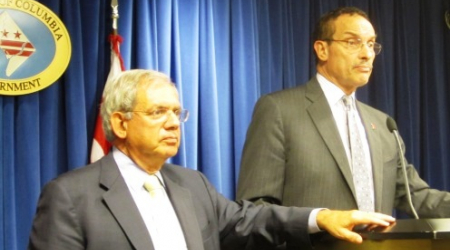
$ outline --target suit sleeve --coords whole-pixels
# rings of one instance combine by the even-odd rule
[[[268,203],[281,204],[283,187],[285,175],[285,163],[286,159],[284,146],[285,142],[283,127],[283,122],[281,116],[281,109],[270,95],[259,98],[255,107],[251,123],[248,130],[244,147],[240,169],[237,192],[237,199],[243,199],[250,200],[257,203]]]
[[[31,250],[77,250],[85,249],[81,231],[76,219],[76,216],[73,204],[66,190],[55,181],[52,181],[44,187],[40,196],[35,217],[33,222],[28,249]]]
[[[298,247],[311,246],[308,230],[308,219],[312,209],[310,208],[286,207],[275,205],[262,206],[246,201],[235,202],[227,199],[215,190],[202,174],[201,175],[207,188],[215,209],[217,218],[221,245],[221,249],[241,249],[250,247],[252,249],[265,249],[269,246],[276,246],[288,242],[290,247],[293,246]]]

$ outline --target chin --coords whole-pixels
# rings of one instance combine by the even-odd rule
[[[362,77],[358,79],[357,80],[357,86],[360,87],[366,85],[368,83],[369,77]]]
[[[166,154],[168,158],[174,157],[177,153],[178,151],[178,149],[168,149],[167,151],[166,149]]]
[[[360,82],[359,87],[363,87],[363,86],[367,85],[368,81],[365,81],[361,83]]]

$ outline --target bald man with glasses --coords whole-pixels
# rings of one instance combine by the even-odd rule
[[[306,84],[269,94],[260,98],[255,107],[251,123],[248,129],[241,162],[237,193],[237,199],[246,199],[259,204],[277,204],[287,206],[310,207],[323,207],[333,209],[355,209],[392,214],[396,208],[413,216],[414,212],[409,205],[406,193],[400,158],[401,153],[394,136],[386,125],[388,115],[357,100],[355,94],[357,89],[367,84],[372,72],[374,59],[381,51],[382,46],[376,42],[377,35],[366,13],[354,7],[344,7],[332,11],[322,16],[317,25],[314,35],[314,46],[317,62],[316,66],[317,74]],[[407,174],[409,178],[413,204],[419,216],[424,218],[441,217],[450,217],[450,193],[432,189],[421,179],[413,166],[407,164]]]

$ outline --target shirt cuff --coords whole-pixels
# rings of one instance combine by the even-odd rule
[[[308,220],[308,233],[311,234],[317,233],[322,231],[317,224],[317,215],[319,211],[324,210],[326,210],[323,208],[316,208],[318,209],[313,209],[310,214]]]

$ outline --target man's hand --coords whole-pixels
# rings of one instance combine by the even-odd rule
[[[392,223],[395,222],[395,218],[384,214],[378,213],[374,213],[364,212],[356,210],[348,211],[322,210],[318,212],[316,219],[318,225],[320,229],[325,230],[335,237],[344,240],[354,243],[362,243],[363,239],[359,234],[352,231],[354,227],[358,225],[365,224],[370,227],[379,226],[388,226]]]

